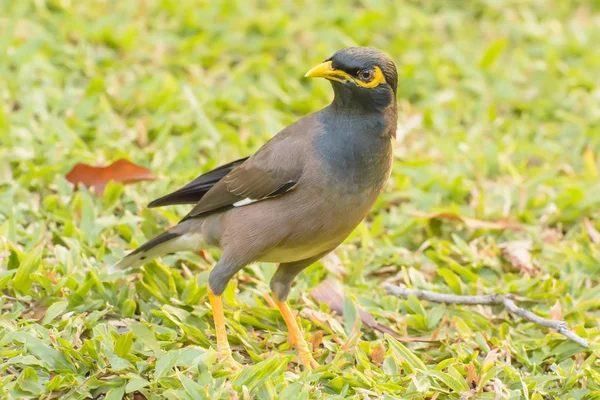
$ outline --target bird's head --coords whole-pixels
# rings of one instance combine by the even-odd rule
[[[335,95],[334,103],[348,107],[361,108],[367,110],[383,110],[393,104],[395,105],[398,76],[395,64],[387,55],[376,49],[364,47],[350,47],[338,51],[329,58],[306,73],[305,77],[320,77],[330,80],[334,89]]]

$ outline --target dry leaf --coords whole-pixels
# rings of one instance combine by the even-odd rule
[[[304,319],[312,321],[315,325],[320,326],[322,325],[330,327],[334,332],[338,333],[343,331],[343,329],[337,322],[337,320],[333,322],[334,319],[332,315],[324,313],[320,311],[311,310],[310,308],[302,308],[300,312],[300,316]],[[336,336],[331,339],[335,340]]]
[[[563,317],[562,308],[560,303],[557,299],[555,303],[551,308],[550,311],[550,318],[553,320],[558,320],[563,321]]]
[[[34,308],[31,311],[26,314],[23,315],[25,318],[39,321],[40,320],[44,317],[48,308],[49,307],[43,306],[38,306]]]
[[[542,231],[541,235],[541,239],[546,243],[557,243],[563,238],[563,234],[561,230],[562,229],[552,228],[547,228]]]
[[[481,365],[481,369],[482,371],[486,371],[490,369],[490,368],[494,366],[496,361],[500,355],[499,350],[497,349],[492,349],[486,356],[483,361]]]
[[[325,280],[312,290],[311,293],[312,297],[319,302],[326,304],[339,315],[343,315],[343,291],[341,286],[334,280],[330,278]],[[387,333],[395,337],[397,340],[407,342],[426,341],[430,341],[429,339],[421,338],[404,337],[388,327],[378,323],[372,315],[359,305],[356,306],[363,323],[370,328],[383,333]]]
[[[238,400],[239,398],[238,394],[237,393],[229,382],[227,386],[228,390],[228,399],[231,400]]]
[[[339,315],[343,315],[343,291],[341,286],[333,279],[326,279],[311,291],[311,295],[318,301],[326,304]],[[357,306],[362,322],[369,327],[392,335],[396,335],[398,334],[389,328],[377,323],[371,315],[359,305]]]
[[[70,182],[76,185],[84,185],[88,187],[94,187],[97,194],[102,194],[109,181],[121,182],[127,184],[142,181],[158,179],[148,169],[134,164],[124,159],[121,159],[106,167],[96,167],[81,163],[76,164],[72,170],[67,174],[66,179]]]
[[[362,333],[359,327],[358,320],[353,324],[353,325],[350,333],[347,340],[342,344],[342,349],[346,352],[350,351],[351,348],[354,349],[358,343],[358,339],[362,336]]]
[[[335,252],[331,252],[321,259],[321,261],[328,272],[329,272],[337,278],[342,279],[348,275],[348,273],[340,258]]]
[[[310,340],[312,345],[312,350],[314,351],[322,344],[323,340],[323,335],[324,337],[323,331],[318,331],[314,334],[313,334]]]
[[[377,365],[381,365],[383,363],[386,351],[385,347],[382,345],[378,345],[374,347],[371,355],[371,359],[373,363]]]
[[[518,241],[512,241],[503,243],[499,246],[502,250],[503,257],[515,268],[532,276],[536,276],[539,272],[537,268],[534,265],[532,261],[531,252],[532,242],[528,240],[522,240]]]
[[[466,367],[467,373],[466,380],[468,384],[469,384],[471,388],[475,388],[477,384],[478,380],[478,376],[474,365],[471,361]]]
[[[442,329],[443,328],[444,328],[447,323],[449,318],[448,314],[444,314],[442,318],[442,319],[438,325],[438,328],[432,333],[431,338],[433,341],[437,340]]]
[[[599,244],[600,242],[600,232],[598,232],[595,228],[593,224],[588,218],[584,218],[584,223],[586,230],[587,233],[590,238],[591,241],[595,244]]]
[[[459,215],[451,212],[435,213],[426,213],[418,211],[412,213],[413,216],[422,218],[433,219],[443,219],[459,221],[463,223],[471,229],[505,230],[510,230],[519,231],[523,229],[520,225],[514,223],[508,220],[490,221],[485,221]]]

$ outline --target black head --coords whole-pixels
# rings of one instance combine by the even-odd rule
[[[350,47],[338,51],[332,56],[319,65],[310,70],[305,77],[322,77],[331,81],[335,92],[334,103],[348,107],[356,107],[365,109],[383,110],[395,103],[398,77],[395,65],[391,59],[385,54],[376,49],[364,47]]]

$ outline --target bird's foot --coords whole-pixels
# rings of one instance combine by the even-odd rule
[[[218,356],[218,359],[220,359],[223,365],[229,368],[233,371],[237,371],[241,369],[243,366],[243,364],[241,364],[235,360],[231,354],[229,354],[222,356]]]
[[[306,362],[305,361],[304,366],[305,370],[310,370],[319,368],[320,366],[316,360],[311,356],[306,364]]]
[[[235,371],[241,369],[242,365],[233,359],[230,346],[229,346],[225,324],[225,319],[223,311],[222,299],[221,296],[214,295],[210,287],[208,293],[215,324],[215,331],[217,342],[217,359],[221,361],[226,366]]]
[[[317,362],[312,356],[312,355],[308,349],[307,347],[305,351],[301,351],[299,348],[298,356],[304,368],[304,370],[310,370],[318,368],[320,366]]]

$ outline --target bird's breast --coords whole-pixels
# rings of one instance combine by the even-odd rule
[[[327,179],[327,183],[333,188],[340,188],[346,192],[355,193],[374,192],[379,193],[383,188],[390,174],[393,154],[392,139],[385,131],[383,120],[365,121],[358,118],[340,119],[338,124],[325,129],[323,134],[314,137],[313,144],[318,163],[322,173]]]

